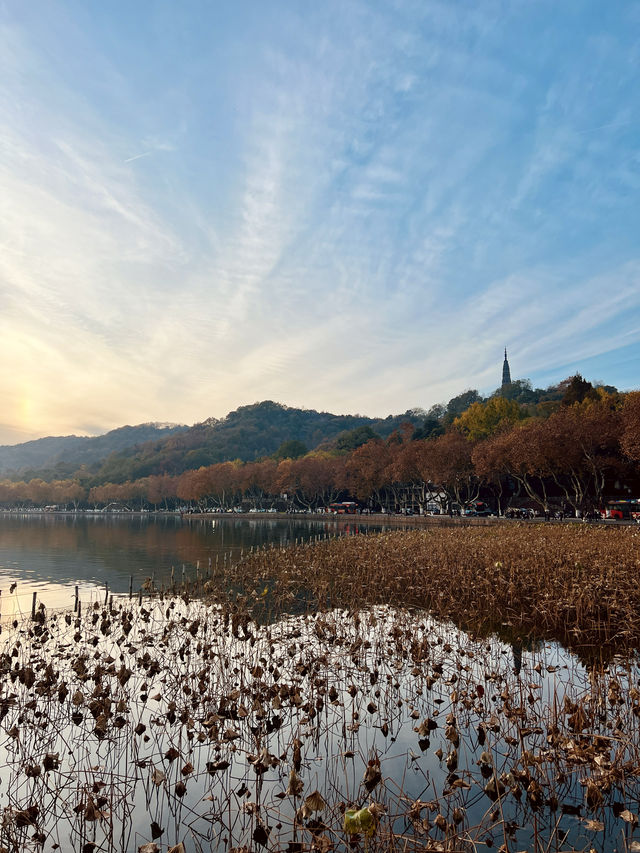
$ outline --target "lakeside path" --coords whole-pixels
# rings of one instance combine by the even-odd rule
[[[380,513],[364,514],[341,514],[317,512],[313,513],[299,512],[254,513],[250,512],[194,512],[180,514],[186,519],[238,518],[258,520],[269,519],[292,519],[302,521],[346,522],[356,524],[389,525],[406,527],[437,526],[447,527],[456,526],[494,526],[500,524],[526,523],[555,525],[569,523],[585,524],[582,518],[568,517],[546,521],[542,516],[529,519],[512,519],[494,516],[486,517],[435,515],[409,515]],[[623,521],[612,519],[589,521],[588,526],[600,525],[608,527],[634,525],[636,521]]]

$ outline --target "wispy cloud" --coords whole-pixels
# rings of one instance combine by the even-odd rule
[[[125,159],[124,162],[127,163],[150,156],[154,151],[146,151],[144,152]]]
[[[82,11],[64,2],[55,16],[38,0],[21,11],[3,9],[0,97],[5,122],[1,139],[0,359],[11,367],[0,382],[7,408],[4,436],[79,431],[81,426],[161,419],[192,422],[265,397],[308,407],[379,414],[437,402],[472,385],[490,391],[498,383],[502,346],[509,346],[516,374],[551,377],[573,360],[603,358],[599,377],[624,386],[632,370],[607,378],[607,360],[618,341],[638,345],[637,189],[640,182],[636,146],[639,98],[634,82],[633,42],[626,28],[556,8],[552,27],[543,8],[526,3],[516,11],[497,0],[468,11],[444,2],[336,3],[301,11],[278,1],[267,10],[252,2],[220,16],[213,8],[198,16],[152,3],[134,23],[113,9]]]

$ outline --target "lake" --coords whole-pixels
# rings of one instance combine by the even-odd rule
[[[131,582],[136,594],[146,580],[153,577],[157,585],[170,583],[172,568],[177,581],[181,580],[184,566],[185,578],[194,578],[198,565],[203,573],[218,561],[237,559],[243,551],[272,545],[280,547],[296,541],[382,529],[380,525],[363,525],[350,520],[333,518],[308,520],[260,515],[254,518],[215,515],[207,519],[169,515],[68,514],[0,513],[0,582],[2,618],[31,612],[33,593],[48,608],[73,607],[76,585],[82,602],[89,602],[104,595],[105,583],[113,594],[127,593]]]
[[[587,664],[554,643],[472,635],[415,607],[377,605],[280,612],[271,620],[243,620],[237,599],[220,608],[187,596],[148,596],[141,605],[126,598],[131,576],[136,590],[154,573],[158,584],[170,579],[171,567],[193,579],[198,561],[202,569],[256,547],[381,529],[344,519],[116,517],[12,516],[0,517],[0,579],[3,613],[29,613],[34,590],[48,611],[3,627],[0,662],[5,688],[0,701],[0,848],[15,850],[71,849],[91,853],[199,853],[268,850],[296,853],[390,850],[594,850],[600,853],[639,850],[640,675],[636,655]],[[376,540],[363,539],[292,549],[295,561],[308,554],[316,568],[324,551],[336,558],[349,545],[367,547]],[[75,584],[93,605],[75,615],[54,613],[54,606],[72,605]],[[105,582],[117,594],[111,606],[103,606]]]

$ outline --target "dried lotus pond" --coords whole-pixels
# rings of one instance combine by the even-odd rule
[[[202,596],[190,589],[98,604],[78,615],[36,612],[36,619],[3,629],[0,752],[0,851],[182,851],[481,850],[639,850],[640,679],[631,614],[638,586],[624,587],[638,573],[636,532],[519,525],[502,529],[411,531],[327,541],[249,555],[202,585]]]

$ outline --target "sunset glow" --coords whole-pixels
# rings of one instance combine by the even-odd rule
[[[121,425],[153,421],[193,423],[263,399],[314,409],[381,416],[441,402],[471,386],[487,394],[499,385],[503,348],[508,347],[513,376],[544,387],[576,372],[624,390],[638,387],[640,340],[640,259],[638,247],[638,4],[566,2],[370,2],[198,4],[41,2],[7,3],[0,12],[2,128],[0,151],[0,343],[2,408],[0,443],[11,444],[46,435],[97,434]]]

